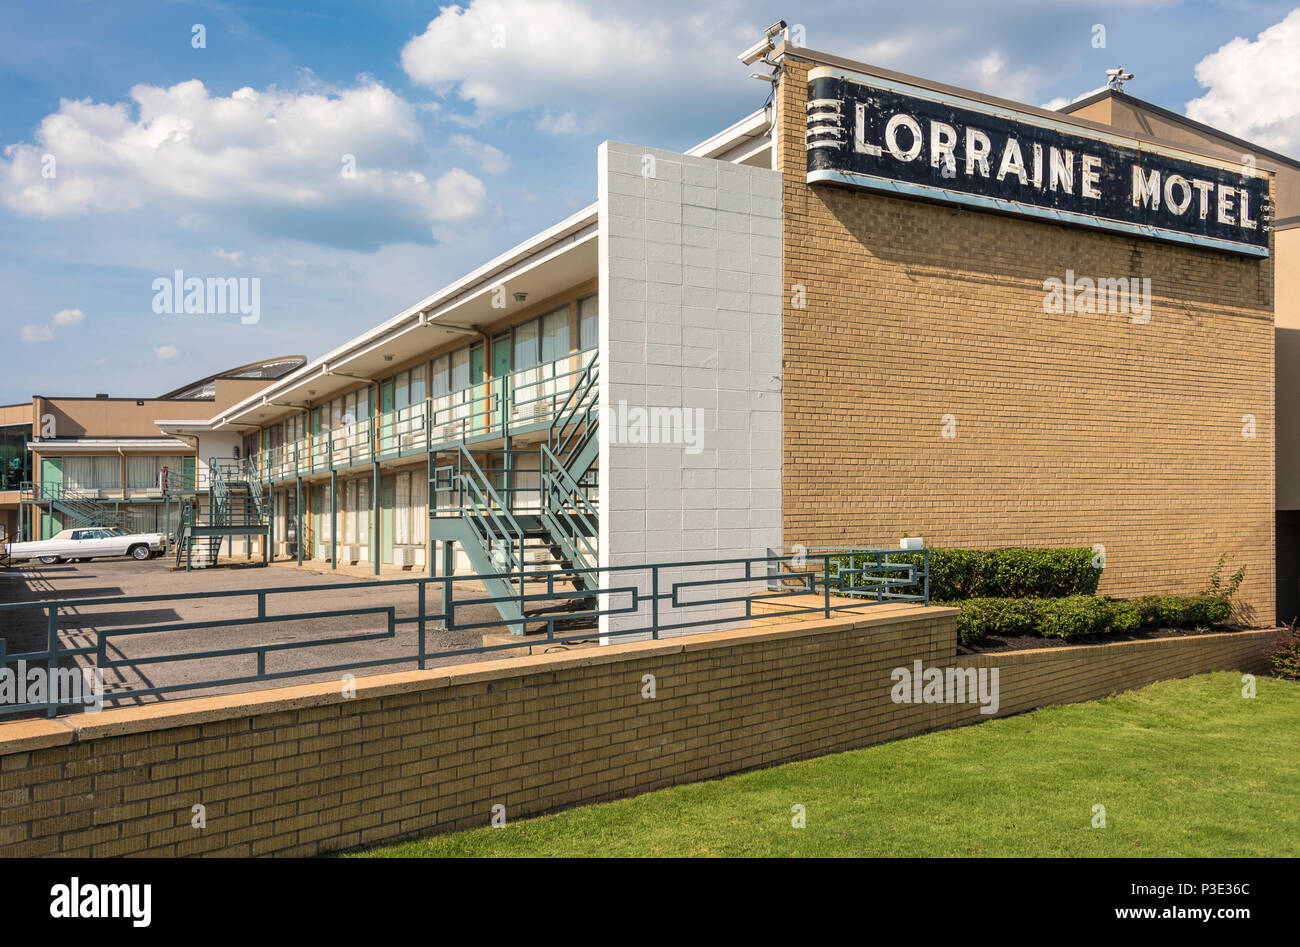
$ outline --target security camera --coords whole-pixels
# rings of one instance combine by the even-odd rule
[[[748,66],[753,64],[764,58],[767,54],[775,49],[775,38],[785,32],[789,28],[785,20],[779,20],[764,31],[764,38],[748,49],[738,57],[742,63]]]
[[[764,38],[738,56],[743,65],[750,66],[763,59],[775,47],[770,36],[765,36]]]

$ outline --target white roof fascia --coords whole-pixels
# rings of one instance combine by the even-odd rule
[[[192,450],[191,446],[181,441],[169,438],[88,438],[75,440],[34,440],[27,442],[28,449],[42,453],[56,452],[65,453],[111,450],[132,450],[173,449]]]

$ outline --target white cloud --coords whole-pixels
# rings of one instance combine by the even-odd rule
[[[574,112],[568,111],[558,115],[554,115],[549,111],[545,111],[535,124],[536,129],[547,134],[563,135],[572,134],[578,131],[578,121]]]
[[[66,100],[35,129],[35,142],[8,145],[0,162],[0,199],[22,215],[45,218],[128,211],[145,206],[160,208],[170,216],[202,226],[211,219],[235,221],[254,230],[330,243],[332,239],[359,240],[373,246],[397,240],[429,241],[433,224],[475,216],[487,210],[485,188],[465,188],[468,172],[453,168],[432,179],[422,172],[422,134],[414,106],[373,80],[335,92],[238,89],[228,97],[213,96],[199,80],[191,80],[166,88],[139,84],[130,90],[130,101],[113,104]],[[480,196],[479,202],[442,200],[448,186]],[[57,176],[42,177],[42,155],[57,156]]]
[[[38,343],[53,341],[53,333],[50,327],[46,326],[38,326],[31,324],[24,324],[21,330],[21,341],[24,343]]]
[[[170,345],[165,345],[154,348],[154,353],[157,358],[161,360],[170,360],[175,358],[180,354],[180,350],[176,346]]]
[[[492,175],[501,174],[510,169],[511,161],[509,156],[494,146],[479,141],[468,135],[460,134],[453,134],[450,139],[451,143],[479,161],[483,173]]]
[[[1241,37],[1235,38],[1201,60],[1195,67],[1195,78],[1209,91],[1186,104],[1186,114],[1193,119],[1271,149],[1292,155],[1300,155],[1300,8],[1296,8],[1278,23],[1261,32],[1253,42]]]
[[[84,320],[85,316],[84,312],[79,309],[63,309],[56,313],[53,318],[54,325],[65,326],[75,325]]]
[[[687,88],[706,89],[717,79],[741,79],[735,54],[750,44],[764,23],[746,23],[727,5],[678,13],[656,8],[602,7],[596,12],[577,0],[472,0],[465,6],[447,6],[402,49],[401,64],[412,81],[445,96],[454,93],[482,115],[541,108],[560,102],[651,102],[669,88],[684,95]]]
[[[973,89],[989,94],[1022,102],[1031,101],[1035,91],[1041,84],[1041,76],[1035,68],[1030,67],[1008,70],[1005,55],[994,49],[978,60],[968,64],[963,70],[963,83]]]
[[[455,168],[437,180],[434,189],[434,198],[442,209],[446,219],[462,219],[477,214],[486,202],[486,189],[482,182],[462,169]]]

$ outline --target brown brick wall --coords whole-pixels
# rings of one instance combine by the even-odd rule
[[[589,651],[363,678],[353,699],[343,699],[336,684],[320,684],[0,725],[0,851],[7,855],[303,855],[488,824],[494,804],[505,805],[508,819],[863,746],[984,718],[967,706],[894,704],[890,671],[919,659],[929,668],[955,662],[955,611],[919,608],[912,613],[712,633],[666,642],[636,642]],[[1003,713],[1098,696],[1161,678],[1221,668],[1260,669],[1260,650],[1271,631],[1112,645],[960,660],[1000,665]],[[657,677],[657,698],[641,697],[646,673]],[[195,804],[206,806],[206,829],[191,827]]]
[[[903,532],[924,536],[930,546],[1105,545],[1108,564],[1100,592],[1115,595],[1200,591],[1220,554],[1228,554],[1228,571],[1246,565],[1242,599],[1259,625],[1274,621],[1273,262],[806,183],[805,109],[808,64],[788,58],[778,98],[778,160],[784,175],[785,364],[784,387],[784,542],[788,545],[895,544]],[[1150,323],[1135,326],[1125,314],[1044,314],[1043,280],[1076,276],[1151,278],[1154,301]],[[807,308],[793,307],[794,285],[806,286]],[[956,438],[942,438],[942,418],[955,416]],[[1243,416],[1256,418],[1255,438],[1242,437]]]

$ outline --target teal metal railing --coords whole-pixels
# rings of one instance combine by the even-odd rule
[[[350,468],[411,455],[455,449],[457,444],[480,442],[549,428],[555,419],[571,408],[573,391],[590,389],[596,351],[590,349],[555,361],[482,382],[450,394],[427,398],[416,404],[357,421],[257,453],[251,459],[255,476],[265,482],[276,482]]]
[[[86,526],[119,527],[123,525],[124,517],[120,505],[123,501],[120,482],[108,487],[80,484],[73,486],[62,483],[45,482],[34,484],[29,482],[22,485],[20,499],[24,502],[44,504],[56,511],[77,521],[76,525]],[[116,495],[104,496],[111,493]]]
[[[810,581],[814,591],[820,583],[834,590],[834,595],[873,601],[929,602],[929,549],[885,549],[870,547],[809,547],[793,546],[766,549],[774,564],[769,574],[769,586],[774,588],[792,581]],[[827,571],[823,578],[818,571],[824,559]]]
[[[785,555],[594,567],[592,588],[573,590],[573,576],[550,570],[522,571],[507,576],[521,591],[513,596],[535,634],[477,646],[460,645],[466,632],[500,630],[511,622],[484,617],[500,597],[482,592],[499,573],[149,595],[49,599],[0,605],[0,628],[16,628],[22,612],[37,613],[30,625],[43,645],[9,653],[6,637],[0,637],[0,668],[21,662],[55,672],[76,663],[119,679],[106,686],[106,705],[170,694],[404,665],[422,669],[460,657],[591,640],[602,616],[609,621],[599,631],[611,639],[687,634],[750,622],[761,602],[763,618],[824,617],[877,604],[849,596],[854,566],[838,568],[834,561],[846,555],[882,562],[901,553],[897,550],[852,549],[802,553],[797,564]],[[55,699],[0,706],[0,714],[45,712],[49,717],[74,702]],[[160,616],[201,600],[223,618],[160,620]],[[928,556],[907,566],[909,584],[928,589]],[[194,629],[208,632],[201,650],[168,643],[170,634],[188,642]],[[331,593],[343,596],[347,607],[328,607]],[[928,605],[927,595],[907,600]],[[375,600],[356,605],[362,595]]]
[[[435,467],[431,491],[445,500],[447,506],[434,509],[434,515],[451,515],[464,518],[483,549],[503,577],[521,572],[525,569],[524,552],[526,532],[513,511],[518,503],[506,501],[467,448],[462,445],[456,448],[454,463]],[[516,501],[523,488],[512,489],[512,501]]]

